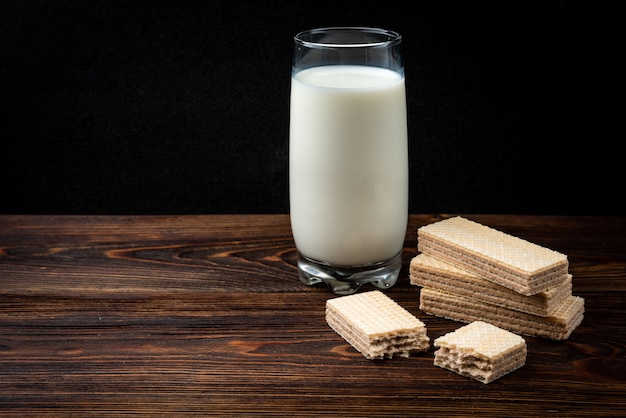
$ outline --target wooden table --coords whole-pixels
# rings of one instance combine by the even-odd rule
[[[601,416],[626,416],[626,218],[592,217],[464,215],[468,218],[569,255],[574,294],[585,298],[586,318],[567,341],[526,337],[529,351],[525,367],[487,385],[433,366],[433,350],[413,357],[368,361],[327,326],[324,316],[325,300],[335,296],[323,287],[306,287],[297,279],[296,254],[287,215],[147,216],[33,216],[1,215],[0,226],[0,413],[12,416],[112,416],[129,414],[178,416],[263,414],[274,416],[322,415],[353,416]],[[405,264],[398,283],[386,293],[425,322],[431,340],[463,324],[423,314],[419,309],[419,288],[408,283],[408,263],[416,253],[416,228],[450,215],[411,215],[405,245]]]

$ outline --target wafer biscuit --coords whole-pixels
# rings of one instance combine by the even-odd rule
[[[572,293],[572,282],[571,275],[567,275],[564,281],[557,286],[530,296],[524,296],[510,289],[487,280],[477,275],[455,267],[427,254],[422,253],[417,255],[411,260],[409,273],[410,283],[418,286],[425,287],[470,298],[474,300],[490,303],[507,308],[539,316],[550,316],[556,312]]]
[[[450,370],[461,375],[470,377],[486,384],[491,382],[523,366],[526,362],[527,348],[525,340],[520,336],[483,321],[476,321],[435,339],[434,346],[439,349],[435,352],[434,365]]]
[[[458,216],[418,228],[418,250],[436,257],[455,266],[480,275],[486,279],[525,295],[533,295],[562,283],[568,273],[568,261],[565,255],[549,249]]]
[[[426,333],[426,327],[421,321],[382,292],[376,290],[330,299],[326,302],[326,320],[329,326],[368,359],[375,359],[392,358],[395,354],[406,358],[412,354],[428,350],[430,346],[430,340]]]
[[[570,296],[551,317],[541,317],[474,300],[457,295],[447,293],[424,287],[420,291],[420,309],[425,313],[449,319],[467,323],[480,320],[487,322],[513,332],[525,335],[549,338],[555,340],[563,340],[568,338],[574,330],[582,321],[584,314],[584,299],[576,296]]]

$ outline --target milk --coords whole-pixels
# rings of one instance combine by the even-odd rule
[[[375,67],[337,65],[306,69],[295,74],[291,81],[290,133],[290,212],[293,235],[298,251],[308,258],[340,266],[355,266],[387,260],[401,251],[406,233],[408,209],[408,167],[405,84],[404,77],[393,71]]]

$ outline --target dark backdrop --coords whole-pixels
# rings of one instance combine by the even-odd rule
[[[0,4],[0,32],[2,47],[0,74],[2,108],[0,174],[3,183],[1,213],[87,213],[102,214],[215,213],[288,213],[288,115],[292,36],[298,31],[318,26],[351,25],[379,26],[396,30],[404,36],[410,135],[410,212],[421,213],[625,214],[620,195],[618,153],[611,151],[611,137],[597,117],[599,104],[588,98],[599,79],[591,77],[589,7],[562,0],[490,2],[306,1],[53,1],[3,0]]]

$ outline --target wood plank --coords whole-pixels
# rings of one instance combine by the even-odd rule
[[[619,218],[467,215],[472,219],[567,253],[574,278],[574,293],[586,299],[585,320],[566,342],[527,337],[529,359],[522,369],[486,385],[433,366],[432,351],[411,357],[369,362],[329,328],[324,321],[324,303],[332,295],[324,287],[306,287],[297,280],[295,252],[286,215],[166,216],[162,217],[4,216],[0,216],[0,405],[0,414],[25,416],[60,415],[238,415],[266,413],[273,416],[309,416],[315,414],[351,416],[546,416],[626,416],[626,327],[626,221]],[[444,216],[411,215],[405,246],[405,265],[400,281],[387,294],[426,323],[431,340],[457,328],[462,324],[427,315],[419,310],[419,288],[408,284],[407,264],[416,251],[416,228]]]

